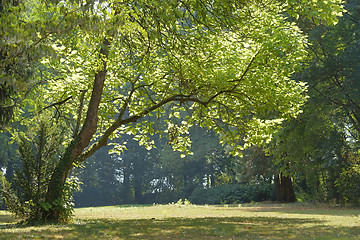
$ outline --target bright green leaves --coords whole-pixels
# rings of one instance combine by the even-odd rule
[[[310,19],[316,24],[322,24],[324,23],[329,25],[336,24],[342,15],[344,11],[343,5],[345,1],[341,0],[315,0],[311,1],[301,0],[302,1],[296,0],[286,0],[285,3],[286,8],[286,12],[293,17],[297,18],[304,17]]]
[[[296,70],[306,54],[304,45],[306,41],[298,28],[281,17],[281,8],[278,8],[279,15],[259,9],[253,8],[252,25],[246,26],[249,31],[246,37],[237,32],[225,33],[221,35],[205,36],[193,56],[198,52],[208,52],[206,56],[196,55],[198,66],[191,65],[187,68],[197,77],[195,82],[199,84],[197,96],[203,102],[208,103],[204,108],[198,102],[194,105],[193,119],[203,126],[214,129],[221,137],[222,142],[233,146],[234,154],[240,152],[244,148],[236,146],[241,142],[250,142],[244,145],[259,144],[270,141],[272,134],[284,119],[294,117],[301,111],[300,109],[306,98],[304,94],[305,89],[303,84],[290,80],[289,76]],[[190,65],[196,61],[189,61]],[[182,62],[183,67],[187,64]]]

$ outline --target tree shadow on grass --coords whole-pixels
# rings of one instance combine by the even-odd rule
[[[310,219],[266,217],[217,217],[213,218],[193,218],[145,219],[123,220],[96,219],[88,220],[75,220],[73,224],[59,225],[51,225],[21,228],[11,226],[2,229],[1,239],[56,239],[60,238],[67,239],[176,239],[206,239],[210,240],[215,239],[358,239],[360,236],[360,229],[353,227],[338,227],[326,226],[325,222]]]
[[[341,216],[360,216],[360,207],[339,207],[324,205],[301,205],[279,204],[267,204],[265,205],[246,205],[240,209],[251,212],[277,212],[289,214],[303,214],[318,215]],[[233,210],[235,206],[233,207],[225,207],[219,209],[222,211],[225,209]]]
[[[122,208],[136,208],[151,207],[154,205],[152,204],[125,204],[121,205],[116,205],[102,206],[86,207],[76,207],[76,209],[87,208],[95,208],[100,207],[107,208],[105,207],[115,208],[113,207]]]

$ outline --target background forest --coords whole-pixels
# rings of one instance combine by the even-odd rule
[[[139,137],[137,123],[131,123],[132,127],[114,135],[108,143],[97,151],[85,161],[74,162],[75,167],[71,169],[68,186],[74,193],[75,207],[127,204],[162,203],[176,202],[180,199],[189,199],[191,203],[204,204],[237,203],[269,200],[285,202],[304,201],[360,205],[360,163],[359,156],[360,110],[360,3],[355,0],[347,0],[344,6],[345,11],[335,25],[320,24],[312,19],[294,14],[289,16],[309,38],[306,43],[307,55],[292,77],[298,83],[303,86],[306,82],[308,97],[299,115],[295,118],[290,117],[283,121],[279,130],[260,144],[246,142],[240,131],[236,140],[248,146],[239,153],[234,154],[234,147],[231,142],[224,140],[226,133],[213,128],[203,128],[201,121],[187,125],[186,130],[173,124],[191,118],[189,111],[163,111],[161,117],[148,116],[142,123],[142,127],[147,137]],[[21,113],[21,118],[26,118],[28,113],[41,112],[50,108],[56,108],[55,115],[39,114],[34,124],[25,126],[18,121],[12,122],[12,127],[21,130],[16,132],[4,131],[0,132],[0,167],[6,180],[26,199],[27,194],[35,197],[34,202],[42,199],[50,180],[41,176],[49,176],[54,169],[61,153],[68,125],[59,120],[50,125],[48,119],[65,117],[66,110],[62,109],[62,105],[72,97],[60,91],[63,101],[34,108],[30,107],[31,102],[22,101],[28,106]],[[106,109],[100,119],[104,129],[109,125],[104,119],[110,115],[130,114],[130,110],[117,109],[108,111],[109,106],[101,104],[100,108]],[[36,73],[41,78],[43,73],[55,75],[60,73],[51,72],[50,66],[42,65],[42,70]],[[88,93],[84,89],[77,97],[81,114],[82,104]],[[1,83],[2,100],[14,93]],[[37,55],[20,62],[19,69],[37,60]],[[164,108],[173,110],[183,107],[168,103]],[[153,83],[144,84],[140,87],[132,86],[134,92],[142,87],[153,87]],[[186,138],[182,138],[183,133],[188,133],[192,141],[191,148]],[[276,115],[278,111],[270,112],[257,113],[262,116]],[[100,141],[99,137],[92,140],[90,150]],[[40,181],[33,187],[27,186],[34,178]],[[11,117],[3,114],[1,121],[8,122]],[[74,136],[79,132],[80,119],[76,124]],[[24,80],[31,73],[22,72]],[[40,208],[51,208],[44,202]],[[143,95],[153,93],[150,88]],[[302,97],[294,98],[300,104]],[[31,101],[41,101],[35,97]],[[20,189],[30,189],[25,193]],[[186,87],[189,83],[180,82]],[[70,38],[62,41],[72,42]],[[166,138],[160,133],[166,133]],[[247,119],[249,114],[242,118]],[[102,46],[107,44],[105,40]]]

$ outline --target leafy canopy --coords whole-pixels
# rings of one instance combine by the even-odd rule
[[[57,114],[66,118],[73,129],[76,121],[85,121],[76,111],[84,93],[83,111],[87,111],[91,95],[94,90],[93,80],[101,70],[106,74],[105,86],[101,90],[102,98],[98,114],[98,127],[91,146],[78,157],[83,160],[106,143],[108,138],[117,138],[124,134],[132,134],[138,142],[150,149],[154,145],[149,136],[159,132],[155,123],[144,116],[167,116],[167,134],[174,150],[187,151],[191,142],[186,135],[189,128],[194,124],[213,129],[221,138],[221,142],[232,146],[236,155],[243,149],[238,143],[245,141],[245,145],[258,144],[270,140],[274,131],[284,120],[298,115],[305,100],[305,84],[291,80],[290,76],[299,68],[306,55],[306,37],[289,17],[307,17],[318,22],[335,23],[342,10],[339,0],[327,1],[301,1],[304,6],[295,1],[167,1],[155,0],[151,1],[85,1],[66,1],[50,4],[46,12],[57,25],[51,31],[37,32],[40,40],[47,36],[50,40],[52,51],[56,53],[56,57],[44,57],[41,64],[48,71],[42,71],[40,76],[48,82],[42,89],[42,98],[49,104],[67,100],[57,110]],[[179,117],[181,111],[189,111],[185,119]],[[120,151],[125,146],[117,146]]]

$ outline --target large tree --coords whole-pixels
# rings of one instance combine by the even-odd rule
[[[258,1],[199,1],[189,0],[181,1],[88,1],[84,2],[70,1],[50,2],[42,8],[49,7],[47,15],[59,20],[52,32],[37,32],[41,39],[46,38],[52,41],[52,49],[57,53],[57,57],[43,59],[41,77],[48,82],[43,88],[41,97],[37,101],[45,99],[46,111],[54,110],[57,116],[73,124],[73,135],[65,143],[66,149],[53,172],[48,188],[46,200],[52,207],[44,209],[43,217],[57,220],[62,213],[62,206],[56,205],[61,197],[64,184],[73,165],[83,161],[107,144],[108,140],[126,134],[132,134],[138,142],[150,149],[153,145],[149,136],[157,132],[156,122],[150,120],[151,115],[158,117],[168,113],[167,126],[168,143],[176,150],[188,152],[190,141],[186,135],[188,128],[194,124],[213,129],[220,137],[220,141],[232,147],[232,153],[237,154],[243,149],[242,142],[246,145],[257,144],[268,140],[283,120],[297,116],[305,99],[304,84],[290,79],[291,74],[298,69],[306,54],[305,48],[306,38],[290,18],[305,17],[312,19],[317,23],[334,23],[341,12],[340,0],[326,1]],[[185,119],[180,118],[180,112],[187,110],[189,116]],[[125,147],[121,144],[114,147],[120,151]]]

